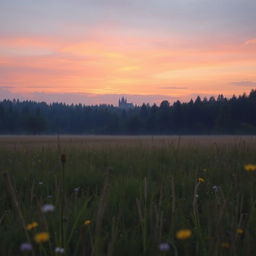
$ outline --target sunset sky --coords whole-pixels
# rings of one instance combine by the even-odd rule
[[[238,95],[256,88],[256,0],[250,0],[59,0],[0,0],[0,101],[4,98],[16,98],[50,102],[59,101],[88,104],[117,104],[118,98],[124,95],[131,102],[139,104],[143,102],[158,103],[166,99],[172,102],[178,99],[184,101],[197,96],[206,97],[222,94],[228,97],[234,94]]]

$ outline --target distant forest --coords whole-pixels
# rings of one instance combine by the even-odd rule
[[[145,104],[128,109],[124,109],[110,105],[88,106],[79,104],[77,105],[68,105],[61,103],[46,104],[45,102],[38,103],[32,101],[4,100],[0,102],[0,134],[121,134],[227,134],[256,134],[256,90],[252,90],[249,95],[244,94],[238,97],[234,96],[228,99],[220,95],[216,98],[212,97],[202,99],[199,97],[186,103],[182,103],[177,101],[171,105],[168,101],[164,100],[159,106]]]

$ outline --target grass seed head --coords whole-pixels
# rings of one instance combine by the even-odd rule
[[[67,157],[66,159],[66,154],[62,153],[64,154],[61,154],[61,163],[64,165],[66,163]]]

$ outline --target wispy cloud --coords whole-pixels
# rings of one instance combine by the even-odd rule
[[[252,87],[256,87],[256,82],[252,81],[244,80],[245,81],[240,81],[232,82],[231,84],[235,86],[241,86]]]
[[[186,87],[172,86],[161,86],[163,87],[159,87],[159,89],[164,90],[185,90],[189,88]]]
[[[13,86],[0,86],[0,90],[8,90],[14,88]]]

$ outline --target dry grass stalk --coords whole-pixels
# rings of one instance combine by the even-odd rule
[[[26,228],[26,223],[23,215],[22,212],[17,196],[16,192],[12,184],[11,178],[9,173],[8,172],[4,172],[3,175],[4,180],[7,190],[8,193],[19,218],[23,228],[28,242],[31,243],[31,240]],[[32,255],[34,256],[35,254],[33,248],[32,249]]]
[[[198,227],[200,223],[199,222],[198,206],[198,190],[201,183],[199,182],[198,182],[195,187],[194,189],[193,200],[193,215],[196,227],[197,225]]]
[[[114,251],[114,245],[116,241],[118,230],[117,222],[115,217],[112,218],[112,223],[111,238],[108,248],[107,256],[112,256]]]
[[[102,191],[100,198],[97,212],[96,217],[95,237],[95,255],[100,256],[102,255],[102,244],[101,235],[103,219],[106,208],[108,195],[109,191],[110,183],[110,174],[112,170],[108,168],[104,183]]]

